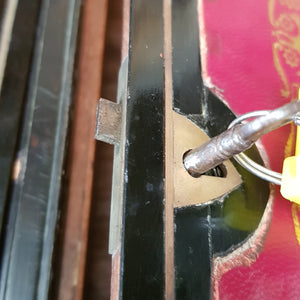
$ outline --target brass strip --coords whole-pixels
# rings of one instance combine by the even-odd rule
[[[235,189],[242,183],[241,177],[231,162],[228,160],[223,163],[223,166],[226,171],[226,175],[223,177],[219,177],[202,175],[201,177],[197,178],[192,177],[185,169],[183,163],[183,154],[189,150],[194,148],[195,145],[202,145],[210,139],[206,133],[195,124],[187,118],[173,111],[173,138],[176,143],[174,146],[173,165],[172,173],[174,190],[173,203],[173,207],[182,207],[192,205],[198,205],[202,203],[206,203],[223,196]]]

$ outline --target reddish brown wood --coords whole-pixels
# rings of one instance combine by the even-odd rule
[[[130,17],[130,0],[123,0],[123,12],[122,31],[122,43],[121,54],[121,58],[122,62],[128,55],[129,47],[129,37]]]
[[[93,299],[108,299],[112,298],[110,291],[110,284],[112,287],[112,291],[115,292],[117,288],[115,284],[110,279],[112,270],[111,257],[108,253],[108,238],[109,228],[112,170],[113,150],[113,146],[101,142],[97,142],[96,149],[92,203],[90,219],[90,223],[88,247],[85,276],[84,299],[92,300]],[[101,97],[114,101],[117,99],[117,84],[120,62],[122,39],[122,2],[119,0],[109,0],[108,13],[103,70]]]
[[[100,299],[106,300],[110,299],[110,288],[111,260],[111,256],[108,252],[109,222],[110,216],[110,208],[112,172],[113,146],[102,142],[97,142],[95,159],[94,180],[93,192],[91,206],[91,211],[89,223],[89,235],[85,273],[85,279],[83,299],[89,300]]]
[[[113,255],[112,260],[112,267],[111,286],[111,300],[117,300],[119,299],[120,285],[120,273],[121,255],[121,248],[119,248],[117,252]]]
[[[95,155],[95,142],[94,138],[95,118],[96,107],[100,94],[104,48],[108,0],[99,1],[91,0],[87,0],[83,2],[81,29],[79,34],[78,71],[78,77],[75,96],[74,119],[72,127],[70,150],[68,154],[70,175],[66,207],[65,224],[62,247],[61,268],[60,276],[58,284],[58,299],[64,300],[75,299],[82,299],[86,258],[89,223],[92,191],[93,173],[93,167]]]

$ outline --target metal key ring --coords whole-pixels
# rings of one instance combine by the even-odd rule
[[[202,175],[207,171],[219,165],[228,159],[233,157],[245,168],[257,176],[263,179],[279,185],[281,184],[282,176],[281,174],[268,169],[254,162],[242,152],[248,149],[262,136],[291,122],[299,126],[300,120],[299,114],[300,112],[300,99],[284,105],[283,106],[273,110],[256,111],[241,116],[232,122],[229,129],[214,137],[205,143],[189,151],[184,157],[184,166],[189,173],[195,175]],[[254,117],[256,118],[244,124],[236,124],[242,121]]]
[[[282,175],[281,173],[273,171],[257,163],[251,159],[245,154],[242,151],[242,153],[234,155],[233,158],[242,166],[250,172],[260,178],[275,184],[280,185],[281,185]],[[229,128],[230,128],[243,121],[250,118],[255,117],[259,117],[267,114],[271,111],[269,110],[263,110],[259,111],[256,111],[244,114],[232,121],[228,127]]]

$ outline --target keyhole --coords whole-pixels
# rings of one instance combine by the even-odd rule
[[[201,177],[202,175],[211,176],[215,177],[226,178],[227,174],[227,169],[225,165],[223,164],[221,164],[217,166],[206,172],[202,174],[191,172],[188,169],[187,171],[192,177],[197,178]],[[183,155],[182,163],[183,162],[184,162],[184,159],[187,154],[190,150],[187,150]],[[184,163],[182,164],[184,165]]]

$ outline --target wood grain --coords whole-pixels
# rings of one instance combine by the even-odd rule
[[[72,299],[82,299],[87,246],[89,220],[91,203],[93,175],[93,167],[95,155],[95,142],[94,138],[95,116],[96,105],[100,95],[101,80],[104,50],[106,20],[107,12],[107,0],[99,1],[86,0],[83,4],[82,17],[78,58],[78,78],[76,86],[74,109],[74,119],[72,129],[70,149],[68,156],[70,165],[69,190],[67,198],[66,208],[64,240],[62,246],[62,260],[61,271],[58,288],[58,299],[67,300]]]

